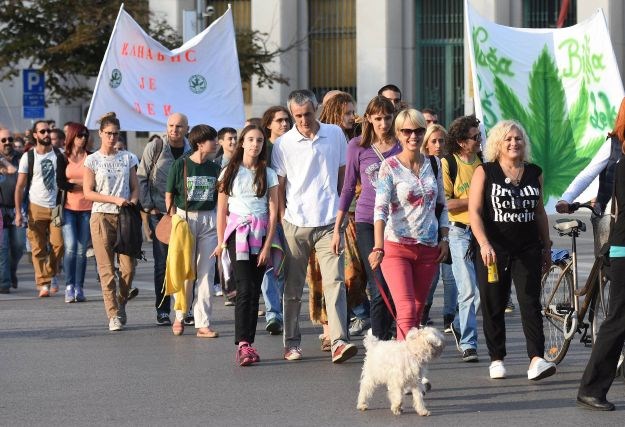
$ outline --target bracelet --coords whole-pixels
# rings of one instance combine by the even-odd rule
[[[385,252],[383,248],[381,248],[373,247],[371,252],[374,253],[381,253],[383,257],[385,254]]]
[[[220,245],[221,249],[227,249],[227,244],[225,243],[223,243]]]

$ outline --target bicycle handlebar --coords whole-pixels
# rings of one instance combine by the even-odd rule
[[[578,209],[583,208],[587,209],[591,211],[597,216],[601,216],[601,212],[594,206],[589,203],[591,202],[583,203],[582,203],[577,202],[569,204],[568,210],[569,208],[569,213],[573,213],[578,210]]]

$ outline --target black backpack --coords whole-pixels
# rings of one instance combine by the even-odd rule
[[[113,248],[116,253],[130,256],[131,258],[146,259],[142,250],[142,244],[143,240],[142,231],[142,221],[140,212],[140,208],[136,205],[127,205],[121,207],[118,215],[117,238]]]

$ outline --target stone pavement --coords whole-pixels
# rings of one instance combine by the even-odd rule
[[[507,380],[488,379],[488,357],[480,327],[479,364],[462,363],[451,336],[446,335],[447,346],[441,358],[431,365],[430,376],[434,389],[424,398],[433,415],[427,418],[416,416],[407,395],[404,400],[404,414],[397,417],[391,414],[384,390],[378,389],[370,403],[370,410],[362,413],[355,408],[363,350],[360,336],[354,339],[361,353],[343,365],[332,365],[328,354],[318,350],[320,328],[311,324],[305,311],[302,316],[304,360],[289,363],[282,359],[282,339],[264,332],[264,321],[260,318],[256,345],[263,361],[256,366],[241,368],[234,363],[233,308],[223,306],[224,298],[214,297],[214,326],[222,335],[215,340],[197,339],[191,326],[182,337],[174,337],[169,328],[155,326],[153,305],[151,245],[146,244],[149,262],[139,262],[136,284],[140,289],[140,295],[128,304],[128,326],[123,332],[109,333],[99,289],[95,283],[93,261],[88,266],[87,303],[65,305],[61,293],[46,299],[38,299],[32,281],[32,266],[24,260],[20,268],[20,286],[14,293],[0,296],[0,426],[97,426],[112,425],[155,426],[175,425],[184,426],[324,426],[441,425],[484,426],[569,425],[622,426],[625,401],[623,382],[618,378],[609,395],[618,410],[611,413],[595,413],[575,408],[574,400],[579,379],[590,353],[576,338],[555,376],[537,383],[530,383],[526,378],[527,360],[518,309],[506,317],[508,328]],[[432,312],[437,327],[441,326],[442,286],[439,287]],[[590,238],[586,236],[580,241],[580,252],[590,254]],[[590,256],[581,259],[582,268],[588,271]],[[562,239],[553,238],[562,247]]]

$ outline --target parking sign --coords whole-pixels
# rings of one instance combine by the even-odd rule
[[[45,98],[45,79],[43,71],[32,69],[23,69],[23,119],[33,119],[44,118]]]

